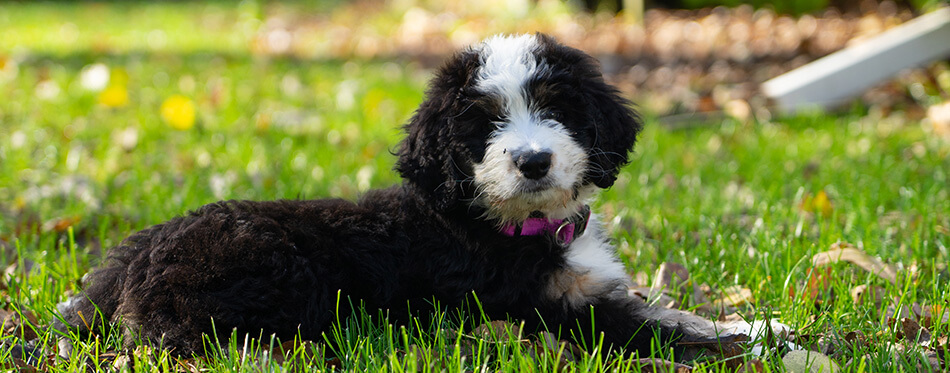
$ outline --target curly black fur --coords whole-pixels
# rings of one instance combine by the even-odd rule
[[[485,219],[484,208],[471,204],[477,191],[471,180],[473,165],[482,159],[499,107],[474,86],[474,74],[481,62],[478,48],[458,52],[436,74],[423,103],[405,129],[406,136],[399,149],[396,169],[404,179],[403,185],[369,192],[356,202],[337,200],[228,201],[206,205],[191,213],[136,233],[111,250],[106,264],[87,275],[84,291],[59,307],[67,328],[103,332],[105,325],[120,321],[131,342],[140,338],[181,355],[203,354],[202,336],[217,332],[223,341],[235,329],[240,333],[318,339],[340,312],[345,317],[351,312],[347,301],[336,307],[338,295],[363,302],[368,309],[387,309],[395,320],[405,319],[407,310],[429,310],[433,300],[446,307],[462,307],[474,292],[488,317],[524,319],[530,329],[544,325],[586,337],[602,331],[608,344],[648,353],[653,337],[672,339],[683,333],[681,323],[652,320],[643,302],[627,296],[623,284],[607,284],[578,306],[544,291],[567,266],[566,249],[549,236],[508,237],[499,232],[497,222]],[[604,188],[612,186],[620,167],[626,163],[642,124],[628,102],[603,80],[594,58],[539,34],[537,52],[552,69],[525,84],[538,105],[553,108],[578,145],[588,151],[590,164],[582,182]],[[590,330],[590,311],[594,312],[596,330]]]

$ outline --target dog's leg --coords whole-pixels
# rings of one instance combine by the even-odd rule
[[[641,357],[654,355],[660,347],[671,346],[675,357],[679,361],[691,360],[699,355],[711,353],[728,357],[734,355],[739,349],[737,343],[745,340],[742,335],[727,334],[715,323],[695,314],[673,309],[649,305],[639,298],[631,297],[620,291],[616,291],[610,295],[600,298],[590,307],[594,317],[593,331],[603,333],[606,344],[631,351],[636,351]]]
[[[561,311],[551,310],[552,314],[565,315],[560,325],[571,330],[574,339],[588,346],[593,342],[597,342],[602,333],[606,347],[621,349],[632,352],[636,351],[641,356],[651,356],[660,348],[672,346],[677,359],[688,360],[699,352],[705,351],[730,356],[735,349],[736,335],[727,335],[712,321],[691,313],[649,305],[640,298],[628,296],[626,282],[621,278],[605,277],[590,270],[580,271],[574,268],[561,270],[551,277],[547,291],[550,298]]]

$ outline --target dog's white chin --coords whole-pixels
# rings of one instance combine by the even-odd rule
[[[543,216],[550,219],[564,219],[572,216],[582,209],[597,188],[589,184],[578,189],[577,194],[573,189],[551,188],[533,192],[519,193],[507,198],[493,198],[489,196],[484,196],[475,202],[486,209],[485,218],[495,221],[499,224],[520,223],[535,214],[539,213]]]

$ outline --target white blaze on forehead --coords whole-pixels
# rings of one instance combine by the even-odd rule
[[[550,68],[538,55],[540,48],[539,39],[533,35],[499,36],[490,38],[474,49],[480,56],[481,64],[475,74],[475,87],[498,103],[498,127],[490,135],[483,159],[474,166],[474,179],[477,190],[476,202],[488,208],[488,216],[503,221],[523,221],[532,212],[539,211],[549,218],[564,218],[573,214],[584,204],[579,198],[576,188],[581,182],[587,166],[586,152],[577,144],[563,125],[556,120],[539,116],[532,102],[531,94],[525,87],[531,80],[544,77]],[[551,165],[546,175],[541,180],[529,180],[522,175],[512,158],[514,151],[540,151],[551,152]],[[545,184],[543,191],[536,188],[538,184]]]
[[[525,122],[531,119],[525,84],[530,78],[537,75],[539,71],[539,64],[535,56],[538,45],[537,37],[532,35],[504,36],[500,35],[487,39],[481,46],[480,53],[482,64],[477,75],[477,88],[483,92],[497,96],[502,102],[506,117],[510,122]]]

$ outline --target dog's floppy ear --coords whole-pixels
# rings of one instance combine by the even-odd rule
[[[621,167],[627,164],[629,154],[633,149],[638,134],[642,128],[642,122],[639,116],[632,107],[632,103],[621,96],[619,91],[607,84],[599,77],[586,87],[585,96],[588,102],[588,117],[594,125],[593,144],[589,158],[597,167],[589,167],[587,178],[600,188],[607,188],[613,185]]]
[[[573,85],[584,102],[586,120],[590,124],[588,136],[592,139],[589,160],[593,163],[584,179],[602,188],[607,188],[613,185],[620,168],[625,165],[636,141],[637,135],[642,128],[641,118],[632,107],[632,103],[623,97],[617,89],[605,82],[597,60],[582,51],[559,43],[552,37],[542,34],[536,34],[544,52],[545,57],[549,63],[561,66],[567,66],[573,79]]]
[[[454,115],[460,111],[460,98],[478,66],[478,54],[472,50],[465,50],[455,55],[438,70],[427,91],[425,99],[411,120],[404,128],[406,135],[397,152],[398,159],[395,168],[405,181],[433,199],[434,205],[443,210],[455,206],[462,194],[461,184],[466,177],[458,167],[457,161],[454,157],[458,156],[461,145],[453,141],[451,122]]]

